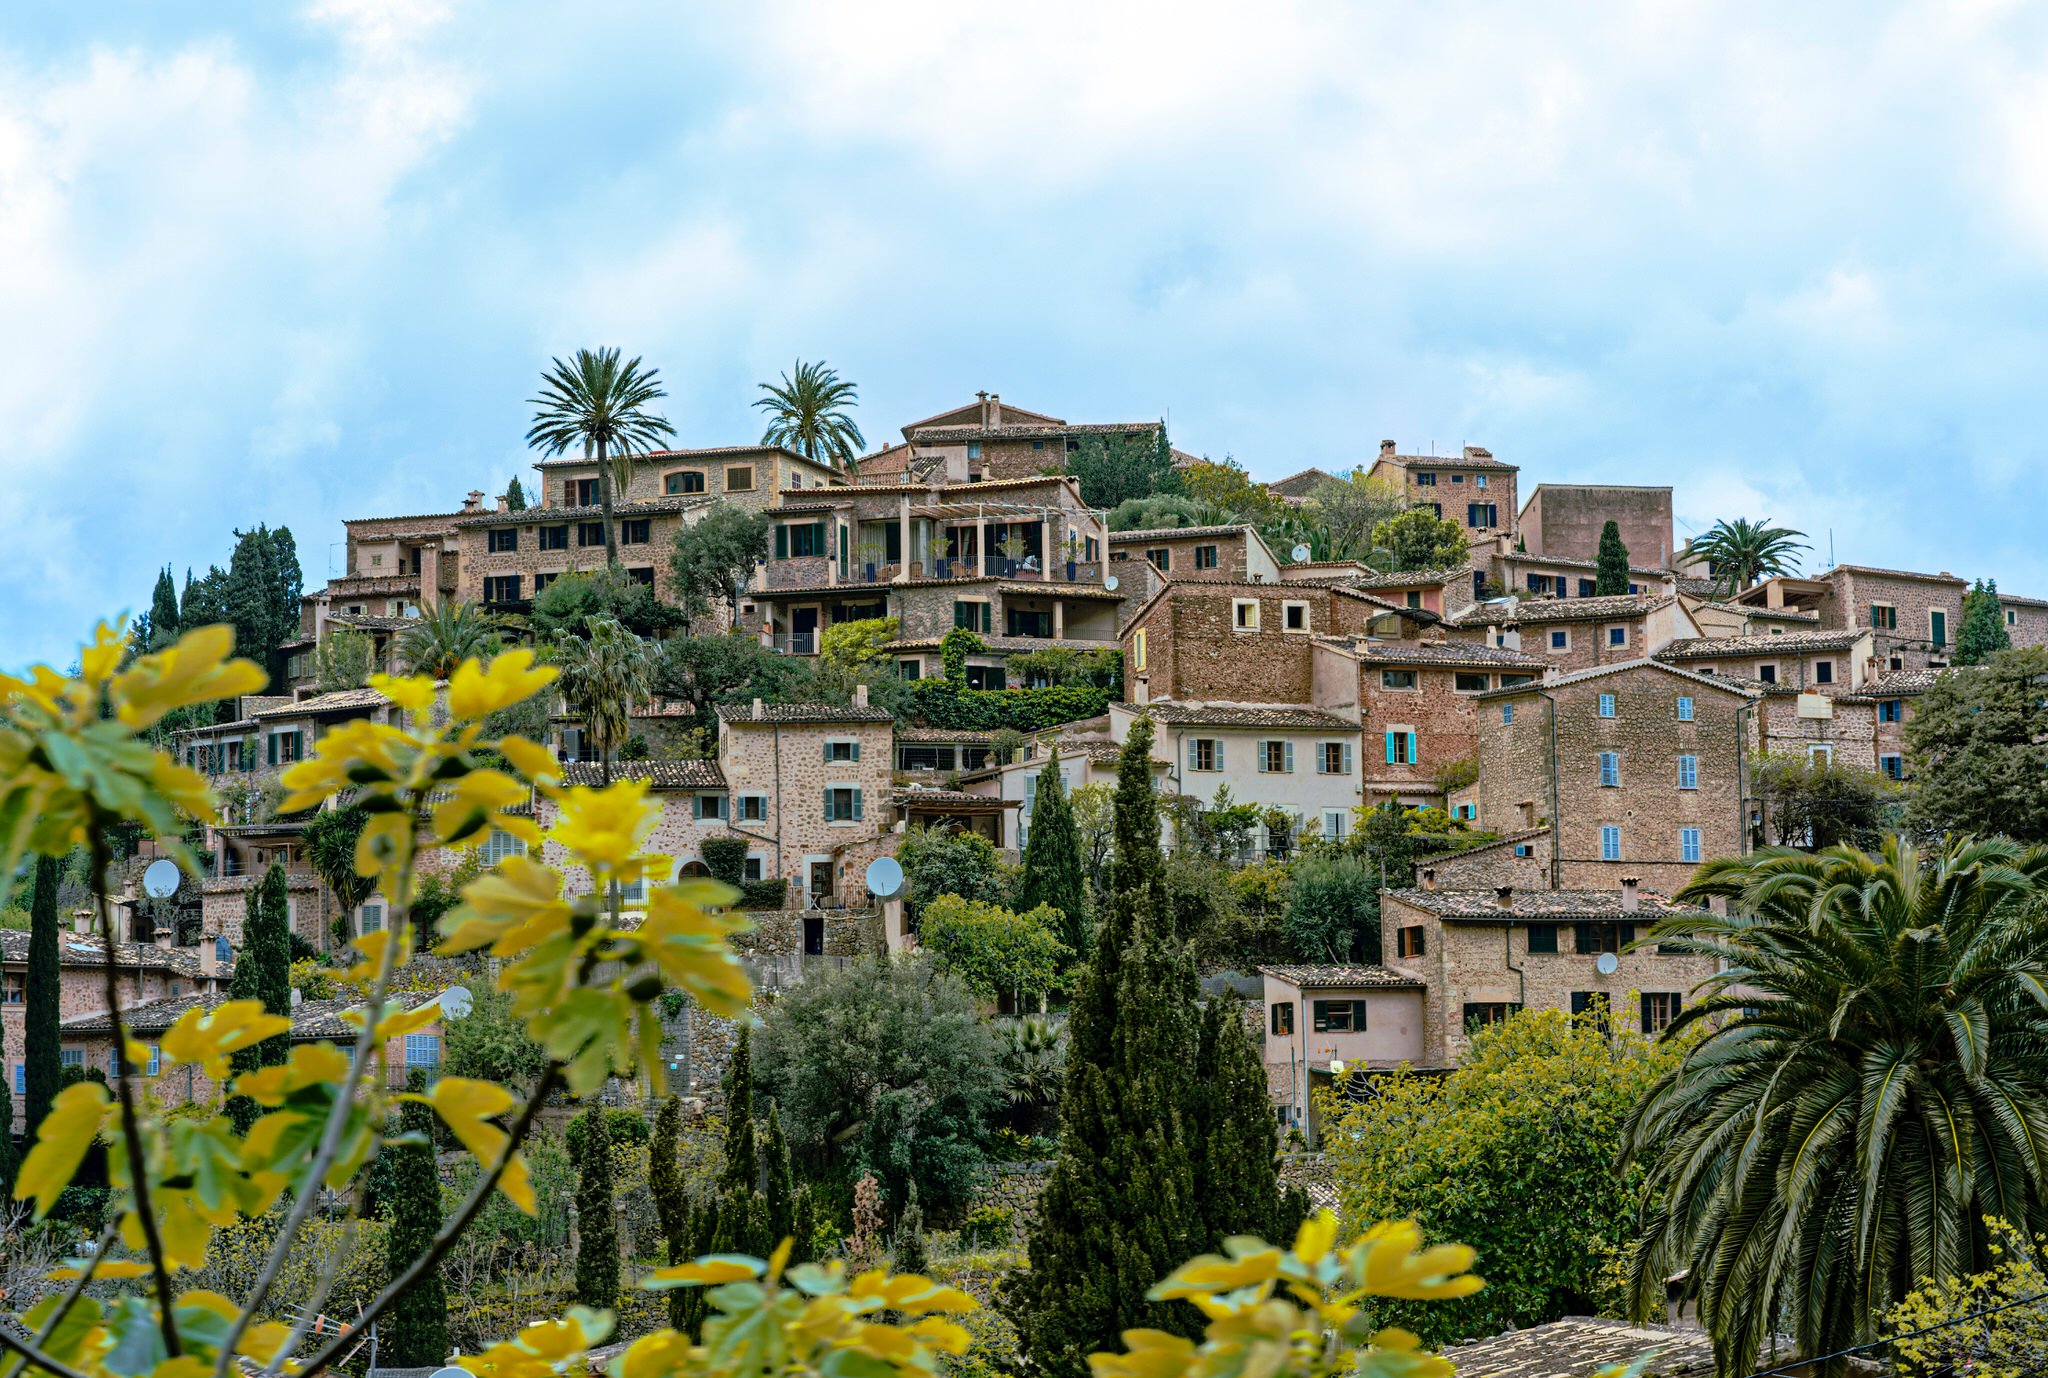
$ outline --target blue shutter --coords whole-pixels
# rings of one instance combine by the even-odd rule
[[[1341,773],[1348,775],[1352,773],[1353,761],[1353,744],[1346,742],[1341,745]]]
[[[1287,773],[1292,773],[1294,769],[1293,746],[1292,741],[1283,743],[1283,770]]]
[[[863,791],[857,788],[852,791],[853,817],[854,821],[861,821],[863,814]]]
[[[852,751],[851,758],[854,762],[858,762],[861,758],[861,749],[859,741],[855,741],[852,745]]]
[[[1187,746],[1187,769],[1192,770],[1198,769],[1198,755],[1196,739],[1189,739]]]
[[[823,760],[829,763],[832,759],[832,743],[828,741],[821,746]]]
[[[1407,746],[1408,764],[1414,765],[1419,763],[1417,744],[1417,734],[1412,730],[1407,733]]]
[[[1214,750],[1215,754],[1215,768],[1219,771],[1225,769],[1225,740],[1220,738],[1215,741]]]
[[[1395,733],[1390,731],[1385,734],[1385,762],[1392,765],[1395,761]]]

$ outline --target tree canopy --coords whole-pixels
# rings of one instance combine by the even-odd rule
[[[1951,833],[1981,836],[2005,835],[2027,842],[2048,842],[2048,706],[2042,688],[2048,685],[2048,648],[2026,647],[1994,653],[1985,664],[1941,674],[1922,697],[1904,733],[1913,788],[1907,812],[1907,826],[1925,837]]]
[[[1628,594],[1630,578],[1630,556],[1621,536],[1618,523],[1610,519],[1604,523],[1598,545],[1594,594],[1598,596],[1615,596]]]
[[[1399,571],[1448,568],[1462,565],[1468,557],[1468,542],[1464,527],[1455,520],[1438,517],[1426,508],[1416,507],[1382,522],[1372,530],[1373,545],[1388,552],[1393,570]]]
[[[1174,467],[1164,422],[1155,428],[1082,436],[1079,450],[1067,455],[1067,470],[1077,479],[1084,504],[1095,509],[1112,509],[1129,499],[1182,492],[1181,476]]]
[[[1691,556],[1707,562],[1718,592],[1731,595],[1762,580],[1792,573],[1799,567],[1798,552],[1810,549],[1800,538],[1806,533],[1789,528],[1772,526],[1768,517],[1757,521],[1741,518],[1719,521],[1703,535],[1690,542]]]
[[[814,461],[847,470],[866,443],[850,412],[857,402],[857,386],[821,361],[808,362],[798,359],[792,372],[784,372],[779,383],[760,383],[759,390],[765,394],[752,404],[768,415],[761,443],[785,447]]]
[[[648,407],[666,395],[657,370],[644,366],[639,356],[622,363],[619,349],[580,350],[567,363],[556,357],[544,372],[540,393],[529,401],[537,409],[526,438],[529,446],[546,456],[557,456],[576,448],[596,460],[608,567],[619,565],[614,510],[617,494],[630,486],[634,455],[651,450],[676,434],[669,422]]]
[[[735,589],[748,583],[757,561],[768,558],[771,526],[765,515],[723,503],[677,533],[671,557],[672,586],[682,613],[692,631],[720,605],[738,611],[732,600]]]
[[[1962,666],[1979,665],[1996,653],[2010,648],[2011,640],[1995,580],[1980,580],[1964,595],[1961,624],[1957,636],[1952,664]]]

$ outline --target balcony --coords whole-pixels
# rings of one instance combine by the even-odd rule
[[[773,638],[773,648],[778,654],[810,656],[817,654],[817,645],[819,633],[815,631],[804,631],[776,634]]]

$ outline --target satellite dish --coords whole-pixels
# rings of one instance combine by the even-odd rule
[[[1291,553],[1293,561],[1297,563],[1306,562],[1312,553],[1310,547],[1306,544],[1296,544],[1293,548]]]
[[[1346,1063],[1342,1060],[1332,1060],[1330,1066],[1331,1071],[1333,1075],[1343,1075],[1346,1069]]]
[[[473,1378],[469,1371],[460,1367],[450,1366],[436,1369],[428,1378]]]
[[[1113,592],[1119,588],[1120,581],[1118,576],[1110,575],[1105,580],[1105,586],[1106,590]]]
[[[159,859],[148,866],[143,875],[142,886],[146,896],[156,899],[167,898],[176,893],[181,881],[181,873],[176,863],[168,859]]]
[[[1617,972],[1619,964],[1617,955],[1613,953],[1601,953],[1596,958],[1595,966],[1598,973],[1604,976],[1612,976]]]
[[[438,1003],[444,1015],[450,1018],[461,1018],[470,1013],[473,1007],[473,998],[471,992],[464,986],[453,986],[442,992]]]
[[[865,872],[865,885],[871,895],[878,899],[886,900],[896,897],[901,891],[904,880],[903,868],[894,858],[880,857],[870,863]]]

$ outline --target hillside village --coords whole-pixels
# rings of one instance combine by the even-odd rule
[[[309,817],[264,816],[264,784],[338,726],[397,712],[374,688],[321,688],[321,651],[339,636],[367,642],[375,669],[399,670],[408,632],[437,615],[484,613],[512,639],[554,580],[602,569],[610,530],[626,575],[662,605],[680,602],[669,557],[678,537],[722,509],[760,515],[770,534],[742,583],[691,628],[806,662],[829,654],[835,629],[866,628],[870,667],[915,687],[967,691],[884,708],[861,682],[840,702],[787,702],[770,688],[704,707],[654,696],[631,707],[631,748],[602,768],[646,783],[667,805],[656,845],[688,876],[731,856],[758,926],[752,951],[782,979],[800,980],[805,962],[917,946],[915,914],[866,890],[868,866],[923,830],[974,833],[1014,860],[1027,843],[1038,784],[1054,760],[1068,793],[1113,781],[1118,753],[1141,716],[1153,723],[1159,795],[1236,821],[1223,859],[1248,866],[1344,840],[1377,810],[1431,811],[1449,838],[1380,899],[1380,949],[1333,962],[1270,961],[1249,972],[1277,1123],[1307,1132],[1314,1090],[1348,1065],[1453,1067],[1472,1029],[1519,1009],[1607,1007],[1647,1033],[1666,1025],[1713,964],[1631,946],[1704,860],[1751,850],[1769,833],[1758,765],[1788,756],[1903,778],[1905,723],[1953,655],[1970,585],[1959,575],[1849,565],[1733,586],[1674,533],[1674,489],[1524,481],[1521,467],[1472,445],[1451,456],[1405,453],[1390,439],[1348,480],[1313,468],[1256,488],[1275,509],[1304,509],[1330,484],[1366,485],[1458,528],[1465,557],[1445,567],[1389,569],[1385,551],[1322,559],[1249,520],[1120,529],[1072,471],[1085,446],[1120,445],[1182,473],[1232,470],[1170,448],[1158,422],[1072,422],[982,393],[842,466],[771,444],[637,453],[622,492],[605,496],[596,459],[542,458],[525,495],[475,492],[441,513],[371,514],[346,522],[345,572],[302,594],[296,633],[275,647],[284,681],[174,735],[173,752],[245,807],[200,839],[212,870],[173,900],[179,923],[129,884],[126,919],[148,972],[130,1027],[162,1026],[194,999],[217,998],[240,944],[248,891],[276,863],[286,876],[292,929],[307,950],[332,950],[385,922],[380,894],[343,906],[306,857]],[[66,1058],[96,1065],[108,1056],[91,966],[66,985]],[[601,752],[588,724],[557,702],[544,733],[575,783],[598,783]],[[705,1019],[672,1049],[693,1089],[715,1084],[730,1035]],[[1996,594],[2013,645],[2048,644],[2048,601]],[[1603,531],[1624,545],[1625,589],[1600,589]],[[968,699],[995,722],[1016,705],[1030,731],[961,725]],[[434,1066],[438,1036],[412,1034],[399,1061]],[[481,848],[486,864],[525,845],[498,831]]]

